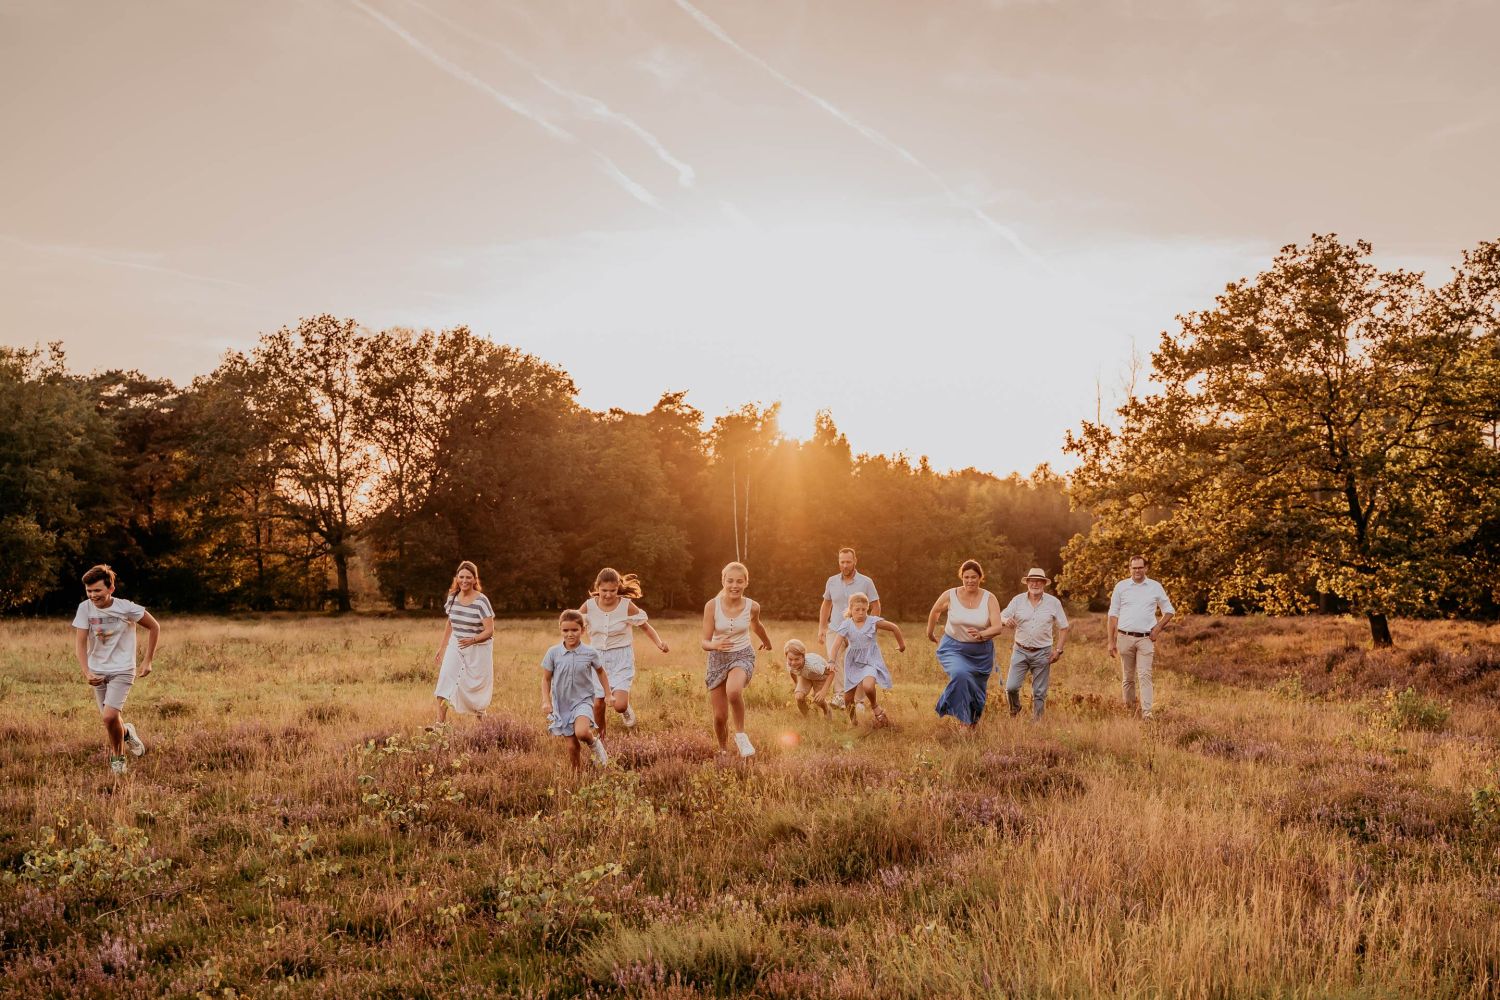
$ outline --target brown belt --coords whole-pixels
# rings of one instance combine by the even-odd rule
[[[1031,653],[1039,652],[1051,648],[1050,645],[1038,647],[1030,647],[1016,643],[1015,646],[1024,651]]]
[[[1137,632],[1120,629],[1121,630],[1117,630],[1120,634],[1139,638],[1151,636],[1149,632]]]

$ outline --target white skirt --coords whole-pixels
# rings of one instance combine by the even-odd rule
[[[633,645],[599,651],[612,690],[630,691],[635,675],[635,664]],[[591,672],[595,698],[603,698],[604,693],[596,674]]]
[[[490,706],[493,689],[493,641],[488,641],[460,649],[458,639],[455,635],[450,640],[444,655],[434,696],[445,700],[457,713],[480,714]]]

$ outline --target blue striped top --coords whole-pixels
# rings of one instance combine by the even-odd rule
[[[465,638],[473,637],[482,633],[484,626],[484,618],[494,618],[494,611],[487,597],[482,593],[477,593],[471,603],[467,605],[460,603],[457,594],[449,595],[445,603],[445,610],[455,636]]]

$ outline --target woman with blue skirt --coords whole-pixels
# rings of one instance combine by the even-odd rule
[[[928,641],[939,642],[934,633],[939,616],[946,613],[946,625],[936,655],[950,681],[935,706],[939,716],[953,716],[965,732],[972,732],[983,714],[987,696],[987,686],[995,658],[993,637],[1002,631],[1000,606],[995,596],[981,587],[984,577],[981,565],[973,559],[964,562],[958,571],[962,586],[947,591],[939,597],[929,614],[927,632]]]

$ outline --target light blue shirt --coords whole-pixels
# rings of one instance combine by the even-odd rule
[[[836,623],[843,618],[851,595],[857,593],[864,593],[873,604],[880,599],[872,579],[856,571],[852,580],[846,582],[841,574],[831,575],[826,584],[823,599],[833,602],[829,621]]]

